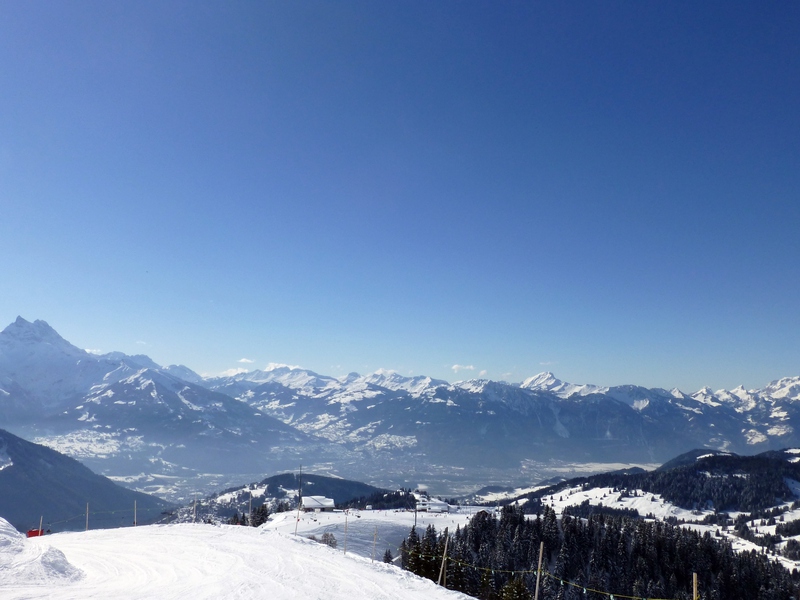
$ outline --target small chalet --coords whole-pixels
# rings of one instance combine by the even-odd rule
[[[335,505],[334,500],[323,496],[303,496],[302,498],[301,507],[304,512],[333,512]]]

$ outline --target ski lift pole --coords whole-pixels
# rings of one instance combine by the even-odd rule
[[[300,509],[302,502],[302,465],[300,465],[300,474],[298,480],[298,502],[295,529],[294,535],[297,536],[297,531],[299,520]]]
[[[377,526],[375,526],[374,531],[373,541],[372,558],[372,562],[374,562],[376,546],[377,538]]]
[[[447,549],[449,540],[448,529],[446,527],[444,532],[445,538],[445,544],[442,561],[440,569],[439,576],[437,584],[446,587],[446,571]]]
[[[544,546],[544,541],[540,542],[540,546],[538,564],[535,593],[534,600],[538,600],[539,594],[539,587],[541,571],[542,559],[543,552]]]

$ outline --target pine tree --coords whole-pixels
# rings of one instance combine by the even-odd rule
[[[529,600],[533,597],[527,589],[521,578],[516,577],[511,579],[505,584],[501,590],[501,600]]]
[[[393,557],[390,549],[386,549],[386,550],[383,556],[383,562],[391,564],[393,561]]]

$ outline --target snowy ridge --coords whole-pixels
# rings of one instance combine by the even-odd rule
[[[402,390],[409,392],[415,395],[419,395],[441,386],[450,387],[449,383],[443,380],[437,380],[427,376],[405,377],[400,375],[393,371],[389,371],[381,369],[372,374],[356,378],[361,381],[395,391]]]

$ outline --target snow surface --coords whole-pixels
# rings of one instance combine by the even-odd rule
[[[570,488],[542,497],[542,503],[552,507],[560,515],[567,506],[579,505],[588,499],[590,505],[601,505],[617,509],[636,509],[643,518],[649,514],[660,520],[665,520],[669,517],[674,517],[688,522],[693,521],[701,521],[707,514],[713,514],[713,510],[699,510],[693,511],[680,508],[666,501],[659,495],[640,491],[636,491],[636,496],[626,496],[613,488],[599,487],[585,490],[580,486]]]
[[[464,594],[447,590],[397,567],[320,544],[300,535],[295,536],[276,529],[198,524],[159,525],[142,527],[56,534],[26,540],[0,519],[0,597],[9,600],[45,598],[54,600],[103,598],[128,599],[227,599],[268,598],[272,600],[297,599],[354,600],[425,598],[433,600],[467,598]],[[67,557],[59,562],[47,557]]]

